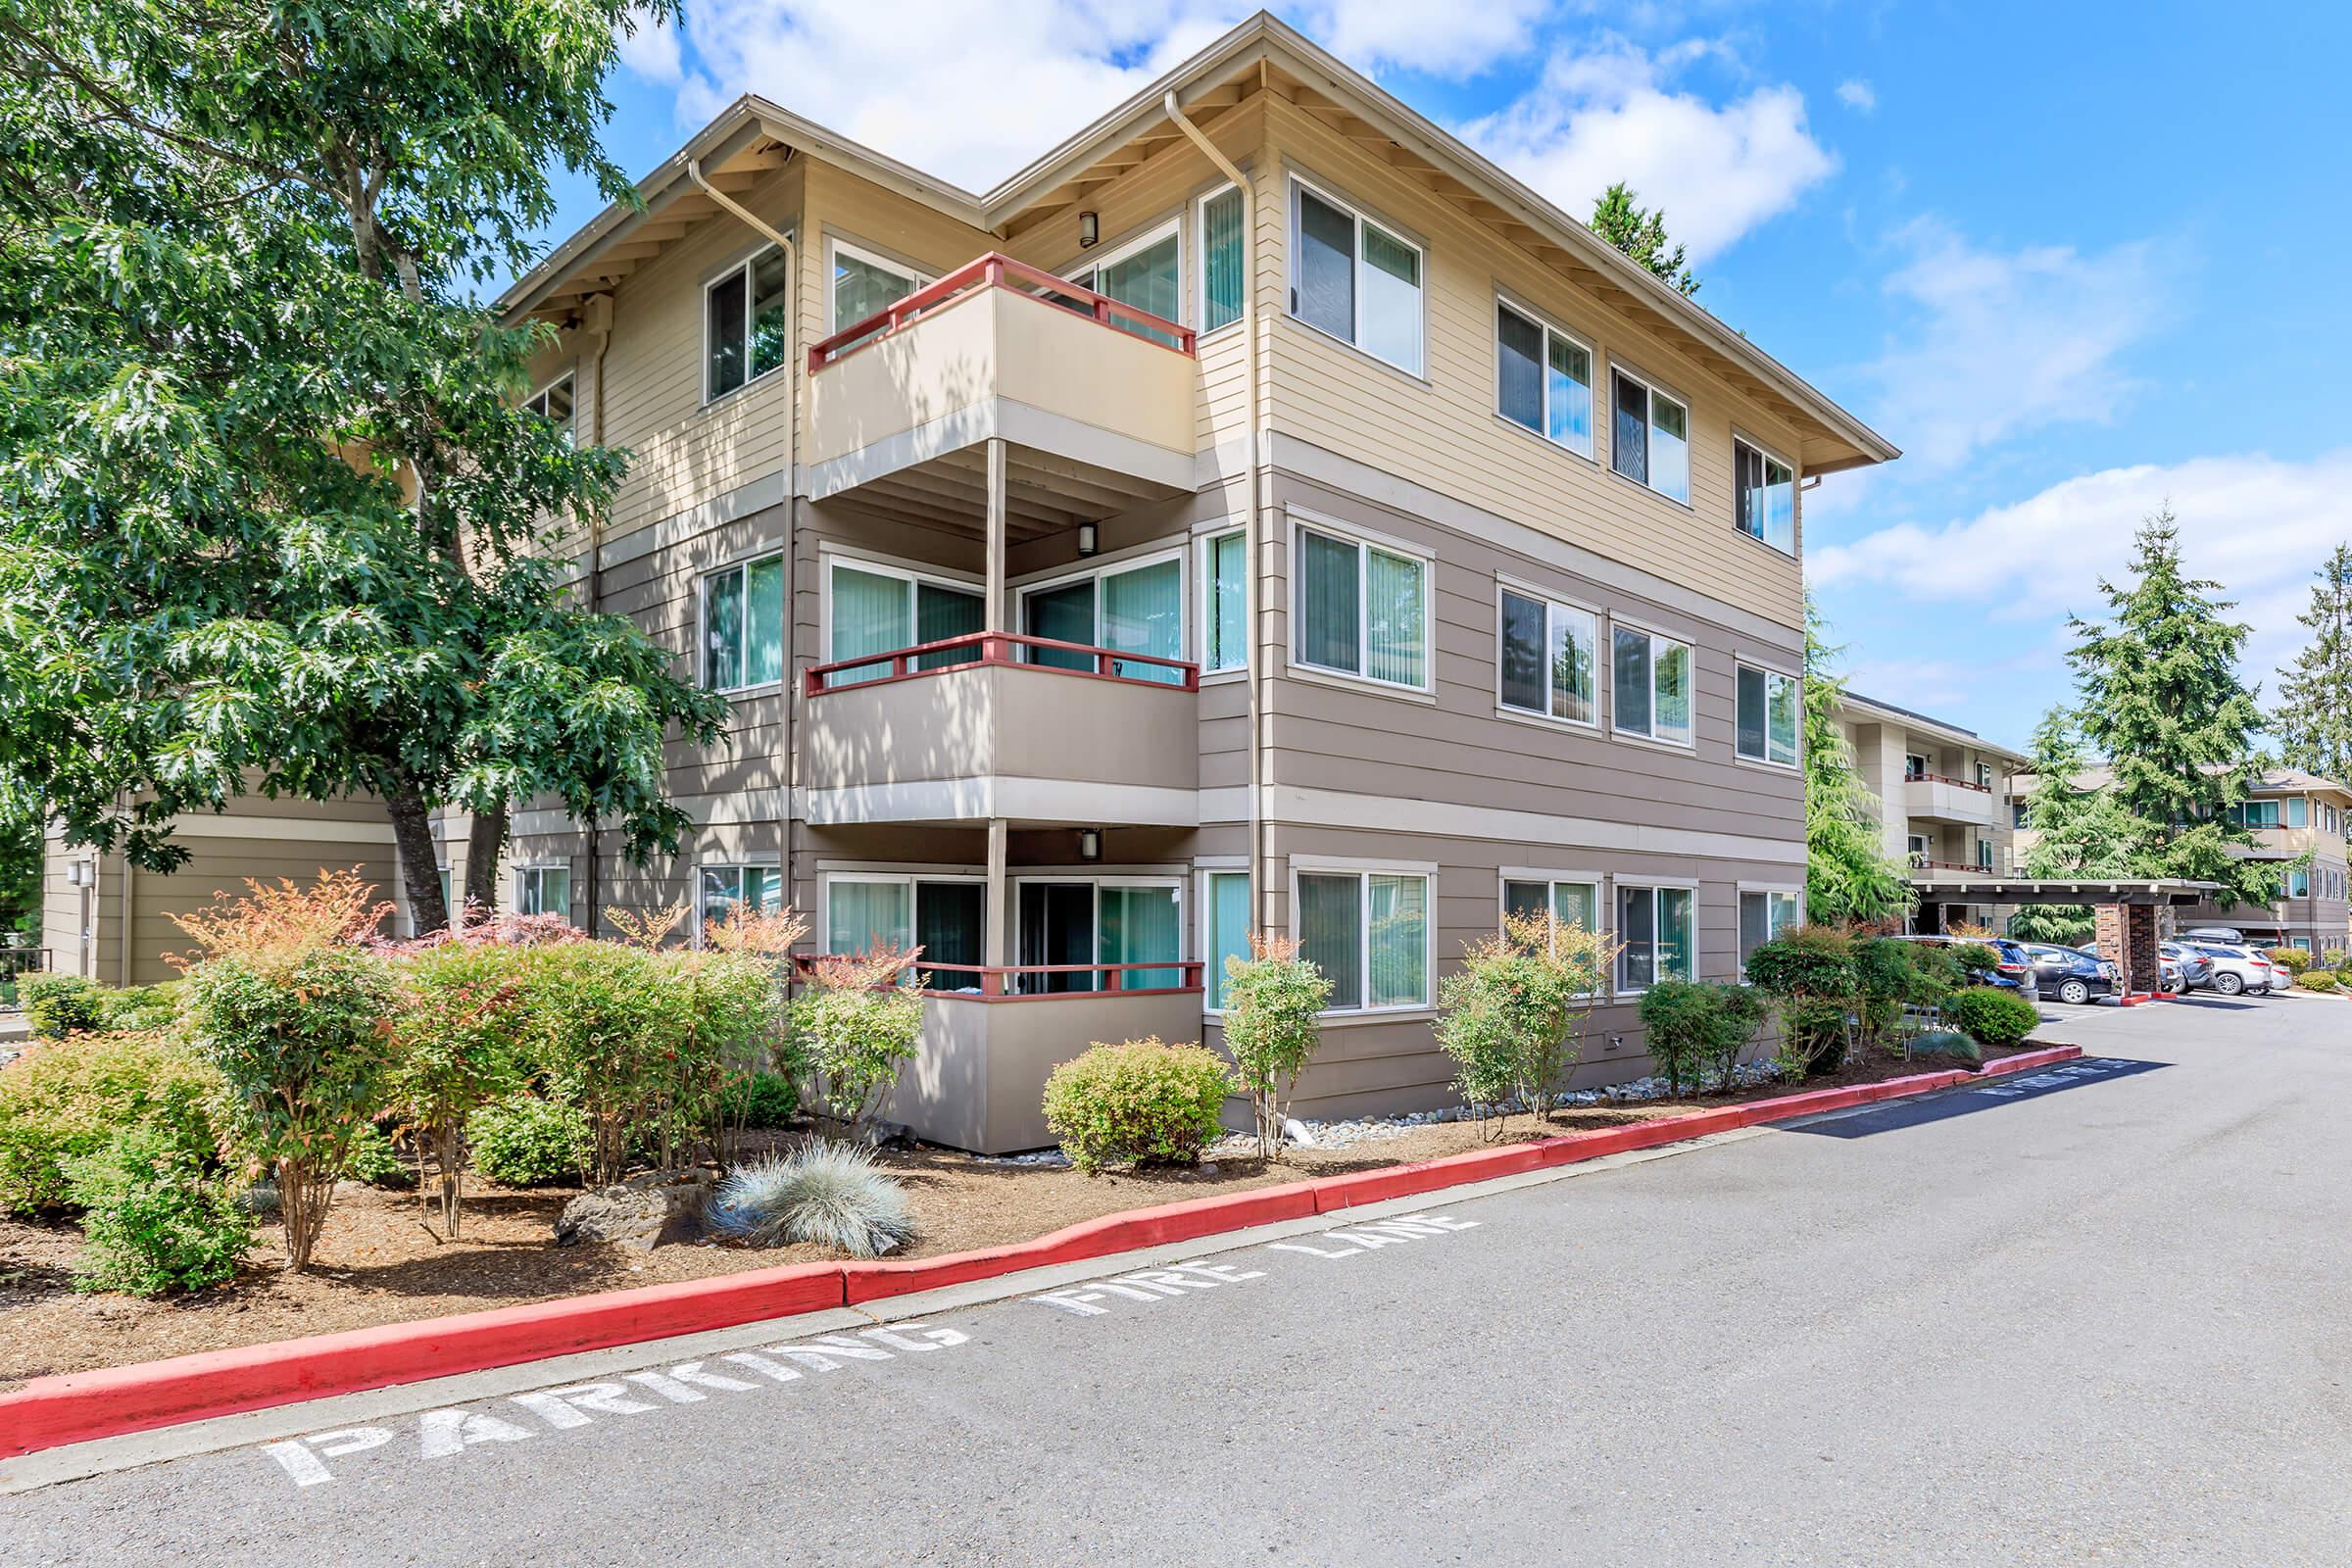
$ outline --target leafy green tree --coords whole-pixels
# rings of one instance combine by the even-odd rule
[[[279,7],[235,0],[0,0],[0,789],[38,797],[73,843],[123,849],[139,866],[167,871],[185,858],[169,822],[244,793],[324,799],[371,791],[387,804],[420,926],[444,923],[429,817],[449,806],[474,812],[466,895],[488,903],[512,802],[545,792],[575,816],[614,821],[633,859],[671,850],[688,819],[663,798],[662,741],[673,726],[705,745],[718,739],[724,706],[675,677],[672,658],[621,617],[584,613],[569,598],[560,559],[611,501],[627,455],[585,443],[518,406],[528,364],[553,329],[500,323],[471,290],[531,259],[530,234],[554,216],[551,170],[583,172],[617,201],[635,197],[595,137],[610,109],[599,89],[632,0],[388,0],[367,7]],[[676,0],[651,0],[638,16],[674,17]]]
[[[1598,235],[1687,297],[1696,294],[1702,282],[1686,265],[1687,247],[1670,243],[1663,209],[1644,210],[1625,181],[1617,181],[1596,199],[1590,226]]]
[[[36,938],[40,928],[44,843],[39,811],[12,802],[6,792],[0,789],[0,948],[17,938]]]
[[[2078,645],[2068,655],[2080,675],[2082,731],[2089,744],[2110,759],[2115,801],[2136,823],[2132,875],[2205,880],[2221,885],[2220,903],[2268,906],[2278,897],[2281,866],[2233,854],[2256,843],[2251,833],[2227,813],[2245,800],[2260,771],[2254,738],[2263,721],[2256,694],[2240,680],[2235,666],[2249,628],[2225,616],[2233,604],[2214,597],[2219,583],[2188,577],[2182,565],[2176,518],[2168,506],[2146,519],[2136,537],[2131,581],[2100,583],[2109,608],[2106,620],[2071,619]]]
[[[2306,646],[2279,674],[2279,703],[2269,727],[2278,744],[2280,758],[2286,764],[2340,782],[2352,777],[2352,543],[2338,544],[2317,575],[2309,609],[2297,618],[2312,634]]]
[[[1250,1102],[1260,1157],[1279,1161],[1284,1145],[1285,1102],[1320,1043],[1320,1013],[1328,1003],[1334,983],[1313,963],[1301,957],[1298,940],[1266,933],[1250,934],[1250,957],[1232,955],[1225,959],[1224,1036],[1242,1093]]]
[[[2027,800],[2027,826],[2035,836],[2021,861],[2024,875],[2031,878],[2117,878],[2131,876],[2141,828],[2117,798],[2088,777],[2094,763],[2078,731],[2075,714],[2061,706],[2044,713],[2033,736],[2030,765],[2035,782]],[[2091,908],[2082,906],[2027,905],[2009,918],[2010,934],[2024,940],[2076,946],[2089,939],[2094,923]]]
[[[1843,678],[1831,667],[1839,650],[1824,641],[1825,625],[1809,598],[1807,602],[1803,703],[1808,918],[1823,924],[1872,923],[1899,918],[1909,910],[1912,895],[1906,874],[1886,853],[1881,806],[1856,769],[1853,752],[1837,718],[1843,696]]]

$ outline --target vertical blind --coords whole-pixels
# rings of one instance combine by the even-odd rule
[[[1331,1007],[1360,1007],[1363,994],[1361,878],[1352,874],[1300,874],[1298,879],[1300,955],[1332,981]]]
[[[1366,569],[1368,649],[1364,672],[1371,677],[1417,688],[1424,685],[1425,638],[1423,581],[1424,566],[1420,561],[1373,549],[1367,551]]]
[[[1214,670],[1242,667],[1247,663],[1247,535],[1238,531],[1213,537],[1208,546],[1210,610],[1206,618],[1207,643],[1202,667]]]
[[[1209,970],[1206,980],[1216,1006],[1223,1007],[1230,985],[1225,966],[1228,958],[1250,959],[1250,877],[1244,872],[1214,872],[1208,877],[1210,929],[1206,955]]]
[[[1181,562],[1167,560],[1123,571],[1107,571],[1101,577],[1101,624],[1099,646],[1116,651],[1148,654],[1170,660],[1181,658],[1183,610]],[[1134,678],[1180,685],[1183,672],[1169,665],[1114,660],[1114,672]]]
[[[1360,588],[1357,546],[1302,528],[1298,533],[1300,559],[1298,563],[1300,613],[1299,656],[1307,663],[1357,673],[1361,669],[1359,647]]]
[[[1201,331],[1210,331],[1239,319],[1242,314],[1245,282],[1245,207],[1242,193],[1237,188],[1213,197],[1202,205],[1203,303]]]
[[[1176,960],[1182,956],[1179,890],[1165,886],[1134,887],[1106,886],[1100,889],[1100,957],[1103,963],[1144,963]],[[1135,970],[1120,976],[1119,985],[1128,990],[1177,987],[1183,983],[1181,967]]]

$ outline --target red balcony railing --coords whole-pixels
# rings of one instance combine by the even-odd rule
[[[1932,773],[1915,773],[1906,775],[1906,782],[1917,782],[1939,783],[1987,794],[1992,793],[1987,786],[1970,780]]]
[[[1203,992],[1204,960],[1173,960],[1090,964],[977,965],[918,960],[909,968],[931,981],[924,994],[936,997],[992,1002],[1041,1001],[1109,995],[1152,996]],[[1087,987],[1062,990],[1027,989],[1020,984],[1024,978],[1081,974],[1090,977]],[[1171,971],[1181,977],[1178,985],[1129,985],[1128,976],[1163,976]],[[974,976],[977,988],[938,984],[943,976]],[[815,955],[797,955],[796,965],[805,977],[815,961]]]
[[[804,691],[810,697],[985,665],[1014,665],[1081,677],[1190,692],[1199,690],[1199,667],[1194,663],[1147,654],[1104,649],[1017,633],[973,633],[893,651],[812,666],[804,671]],[[1159,675],[1134,672],[1138,668],[1173,672]],[[1057,654],[1063,662],[1054,662],[1037,655]]]
[[[992,251],[944,277],[812,345],[808,352],[808,368],[812,373],[902,329],[925,313],[980,289],[1006,286],[1189,357],[1195,354],[1196,334],[1192,328],[1063,280],[1037,267]]]

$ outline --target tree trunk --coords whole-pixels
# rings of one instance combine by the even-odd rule
[[[509,817],[504,802],[494,808],[474,810],[469,831],[464,898],[471,919],[485,918],[496,908],[496,885],[500,856],[506,841]]]
[[[438,850],[431,834],[427,810],[421,798],[406,785],[394,785],[383,792],[386,810],[393,826],[416,935],[442,930],[449,924],[449,913],[440,884]]]

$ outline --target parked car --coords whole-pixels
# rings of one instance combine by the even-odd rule
[[[1990,984],[2000,988],[2016,990],[2028,1002],[2038,1002],[2042,994],[2032,959],[2024,945],[2004,938],[1971,939],[1938,934],[1907,934],[1897,939],[1914,943],[1952,946],[1978,945],[1992,949],[1998,956],[1997,970],[1985,977]]]
[[[2215,968],[2213,960],[2195,947],[2184,943],[2164,943],[2159,945],[2160,956],[2178,971],[2178,990],[2190,992],[2210,988],[2213,983]]]
[[[2213,963],[2212,988],[2222,996],[2235,996],[2246,993],[2265,994],[2284,982],[2276,967],[2266,958],[2249,949],[2218,943],[2197,942],[2190,945]]]
[[[2037,992],[2071,1005],[2082,1005],[2116,993],[2119,988],[2115,968],[2097,956],[2081,950],[2041,944],[2025,944],[2024,949],[2034,969]]]
[[[2210,942],[2230,946],[2245,946],[2244,934],[2237,928],[2215,926],[2206,926],[2189,929],[2182,933],[2182,940],[2194,943]]]

